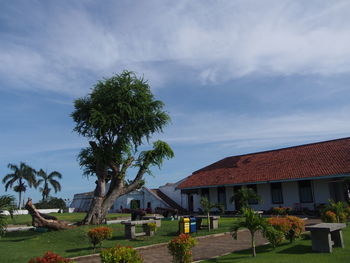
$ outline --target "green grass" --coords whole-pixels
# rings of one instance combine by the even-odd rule
[[[201,262],[206,263],[230,263],[234,262],[247,263],[294,263],[298,262],[317,263],[345,263],[350,262],[350,225],[343,232],[345,247],[344,249],[340,248],[334,248],[332,253],[316,253],[312,252],[311,244],[311,240],[298,240],[291,244],[287,242],[273,250],[270,245],[261,246],[257,248],[257,257],[252,259],[251,250],[238,251],[231,254],[214,259]]]
[[[21,232],[15,232],[7,233],[0,241],[0,263],[11,262],[28,262],[29,259],[37,256],[41,256],[47,251],[51,251],[59,254],[65,257],[71,257],[90,254],[94,253],[91,245],[87,237],[87,230],[95,226],[82,226],[69,230],[59,231],[55,231],[44,233],[38,233],[33,231]],[[114,247],[116,244],[125,245],[136,247],[154,244],[158,243],[167,242],[177,235],[178,225],[178,221],[162,221],[162,227],[158,228],[155,236],[139,238],[136,240],[126,240],[124,237],[124,226],[120,224],[109,225],[113,230],[113,236],[111,240],[104,240],[102,248]],[[209,232],[205,230],[200,231],[193,236],[200,236],[223,232],[227,232],[235,219],[231,218],[222,218],[220,221],[220,228]]]
[[[50,213],[49,215],[56,216],[59,220],[63,220],[72,222],[76,222],[80,221],[85,217],[86,213]],[[15,215],[12,220],[9,215],[8,221],[8,224],[15,225],[31,225],[32,223],[32,219],[30,215]],[[108,220],[124,217],[130,217],[130,214],[111,213],[107,215]]]

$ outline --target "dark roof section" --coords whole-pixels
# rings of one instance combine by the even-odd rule
[[[350,137],[322,142],[308,144],[267,151],[236,156],[228,157],[196,171],[177,187],[181,189],[220,185],[225,185],[242,184],[273,181],[295,180],[302,179],[350,173]]]

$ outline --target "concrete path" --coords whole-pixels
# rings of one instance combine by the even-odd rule
[[[198,243],[193,249],[193,257],[194,261],[207,259],[239,250],[250,248],[250,235],[247,229],[239,232],[237,241],[236,239],[235,241],[229,233],[219,234],[197,238]],[[144,263],[164,263],[171,262],[172,259],[168,252],[167,244],[152,245],[154,246],[144,247],[138,248],[144,260]],[[77,262],[92,263],[101,263],[99,255],[91,255],[93,256],[80,257],[73,259]],[[258,233],[256,245],[261,245],[266,243],[266,240]]]

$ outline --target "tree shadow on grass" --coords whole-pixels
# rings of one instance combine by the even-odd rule
[[[4,239],[0,240],[0,242],[18,242],[28,240],[33,238],[41,234],[42,233],[39,233],[31,230],[29,231],[22,231],[10,232],[6,233],[5,238],[11,238],[6,240]]]
[[[278,252],[276,253],[283,254],[301,254],[312,253],[312,249],[311,245],[305,245],[297,244],[299,245],[292,246]]]

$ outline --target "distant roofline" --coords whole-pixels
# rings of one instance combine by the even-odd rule
[[[343,140],[348,139],[350,139],[350,137],[342,137],[344,138],[339,138],[325,141],[321,141],[317,142],[309,143],[298,145],[285,147],[281,148],[255,152],[248,153],[244,154],[236,155],[229,156],[221,159],[208,165],[193,172],[192,175],[205,169],[206,168],[210,167],[210,166],[223,160],[235,157],[243,157],[249,155],[254,155],[272,152],[276,152],[278,151],[296,148],[314,145],[317,144],[321,144],[326,143]]]

